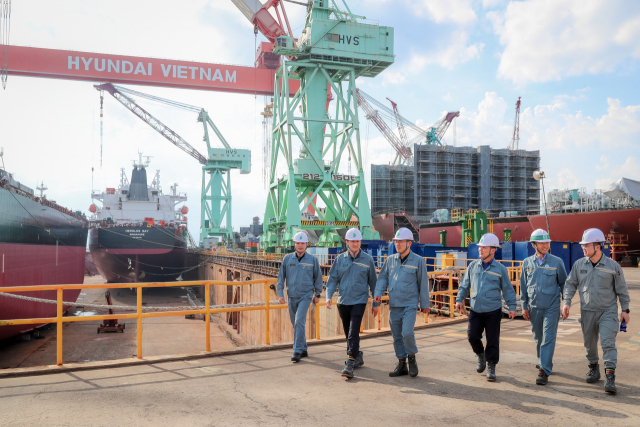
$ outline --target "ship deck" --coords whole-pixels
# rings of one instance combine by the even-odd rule
[[[546,386],[536,386],[535,349],[528,323],[521,319],[502,321],[501,358],[497,368],[498,382],[489,383],[475,371],[475,358],[466,339],[466,325],[458,324],[416,331],[420,375],[416,378],[390,378],[387,374],[395,365],[391,336],[374,337],[361,341],[366,364],[356,371],[356,378],[346,381],[339,374],[345,359],[345,342],[310,346],[310,357],[294,365],[289,360],[291,349],[284,349],[181,361],[13,378],[0,379],[0,399],[3,409],[3,425],[58,425],[62,424],[125,425],[134,417],[137,425],[283,425],[422,425],[427,424],[466,425],[475,420],[494,426],[573,424],[635,426],[640,415],[640,385],[640,332],[633,314],[628,333],[618,334],[617,397],[604,394],[602,380],[595,384],[585,384],[584,379],[587,369],[578,321],[579,311],[575,310],[569,320],[561,323],[554,361],[554,373]],[[638,312],[640,296],[640,269],[624,268],[630,288],[632,313]]]

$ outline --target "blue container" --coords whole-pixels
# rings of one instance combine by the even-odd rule
[[[571,242],[551,242],[550,248],[550,252],[554,255],[562,259],[567,273],[568,274],[572,265],[571,260],[571,246],[572,246]]]
[[[535,252],[532,246],[529,242],[515,242],[515,249],[514,260],[522,261],[526,258],[534,254]]]
[[[502,258],[500,259],[507,261],[512,261],[514,260],[515,252],[515,243],[513,242],[503,242],[502,245]]]

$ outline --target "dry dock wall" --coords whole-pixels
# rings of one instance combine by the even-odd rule
[[[189,253],[187,256],[188,264],[193,267],[198,266],[182,277],[186,280],[202,280],[245,281],[276,277],[280,262],[276,261],[263,261]],[[265,311],[247,311],[243,312],[222,314],[220,318],[229,323],[237,333],[250,345],[265,344]],[[211,290],[211,305],[265,301],[264,284],[242,286],[213,286]],[[307,315],[306,330],[306,339],[325,338],[344,336],[344,331],[335,304],[330,311],[323,304],[320,308],[320,337],[316,337],[316,307],[312,305]],[[270,334],[271,344],[293,342],[293,330],[287,309],[275,309],[270,311]],[[369,303],[363,319],[363,330],[372,330],[378,328],[377,318],[372,317],[371,303]],[[381,315],[381,329],[389,329],[389,306],[383,303]],[[274,283],[268,297],[271,302],[278,299]],[[424,315],[418,313],[416,325],[425,324]],[[203,286],[197,288],[198,295],[203,299],[204,293]],[[323,274],[327,276],[329,268],[323,266]],[[434,321],[435,316],[431,315],[429,321]]]

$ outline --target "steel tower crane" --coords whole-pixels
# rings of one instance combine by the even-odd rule
[[[250,150],[242,149],[233,149],[227,142],[211,119],[205,109],[157,97],[114,85],[110,83],[93,86],[100,91],[106,91],[128,109],[168,140],[202,164],[201,221],[200,243],[202,247],[207,237],[220,237],[228,242],[232,241],[233,236],[232,219],[232,203],[230,173],[230,169],[240,169],[240,174],[248,174],[251,170],[251,155]],[[202,123],[204,128],[204,135],[203,139],[206,143],[208,157],[204,156],[175,132],[140,106],[131,96],[140,97],[174,107],[198,113],[197,121]],[[209,134],[210,127],[225,148],[215,148],[211,146]]]
[[[513,136],[508,148],[513,151],[514,150],[518,150],[519,142],[519,120],[521,101],[521,97],[519,97],[516,103],[516,108],[514,126]]]
[[[379,235],[372,227],[372,218],[365,185],[361,152],[356,90],[356,77],[375,77],[394,62],[393,47],[393,28],[363,22],[365,17],[353,14],[344,0],[345,11],[340,10],[334,0],[313,0],[303,4],[307,7],[304,26],[297,40],[290,34],[276,36],[273,52],[288,58],[277,70],[275,86],[269,194],[265,210],[263,248],[292,245],[295,232],[301,229],[322,231],[319,246],[335,246],[341,241],[337,230],[355,226],[362,230],[364,239],[378,239]],[[281,1],[271,0],[264,5],[254,0],[233,0],[236,5],[243,3],[250,12],[243,12],[252,22],[259,17],[257,12]],[[340,163],[347,147],[352,153],[358,175],[342,175],[338,172]],[[320,221],[302,221],[301,214],[310,204],[318,213]],[[300,88],[291,99],[288,94],[290,79],[300,79]],[[335,110],[327,113],[328,87],[335,94]],[[317,196],[325,203],[326,210],[318,210],[314,200]],[[294,154],[294,141],[301,146],[299,154]],[[277,176],[278,165],[286,170],[283,176]]]
[[[451,123],[455,118],[459,116],[459,111],[457,112],[449,112],[437,123],[428,128],[426,136],[426,144],[434,144],[443,145],[442,140]]]

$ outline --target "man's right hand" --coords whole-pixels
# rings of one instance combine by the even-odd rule
[[[455,307],[455,311],[459,313],[459,314],[463,314],[463,304],[462,302],[458,302]]]
[[[376,303],[380,303],[381,301],[381,297],[379,296],[375,296],[374,298],[374,302]]]
[[[279,298],[279,303],[281,304],[285,304],[286,302],[284,297],[280,297],[282,298]]]
[[[530,317],[530,311],[528,310],[524,310],[523,309],[522,314],[524,318],[524,319],[528,321],[530,319],[529,315]]]
[[[562,316],[563,320],[565,320],[569,317],[570,311],[570,306],[566,305],[564,305],[562,309]]]
[[[373,317],[377,317],[378,316],[379,308],[381,307],[377,306],[376,307],[372,307],[372,313]]]
[[[331,309],[332,304],[332,300],[331,299],[327,299],[326,302],[326,307],[327,309]]]

